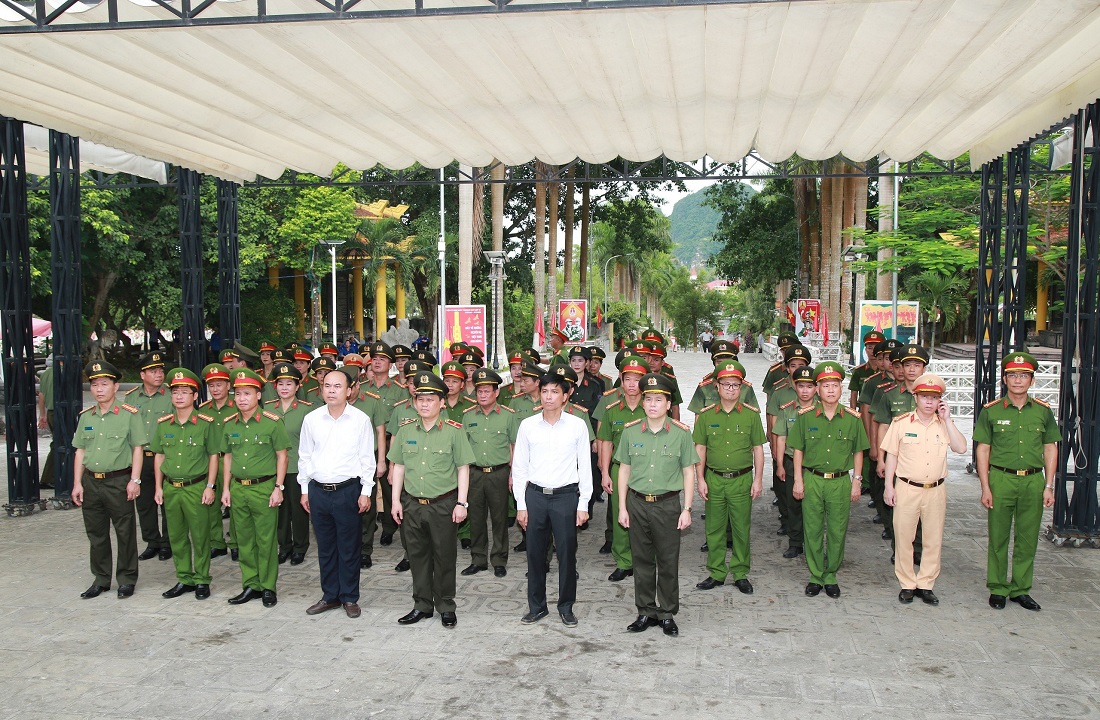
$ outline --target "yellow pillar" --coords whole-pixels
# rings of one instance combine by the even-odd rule
[[[1038,261],[1038,274],[1039,278],[1037,286],[1036,297],[1036,331],[1043,331],[1047,330],[1047,320],[1049,299],[1048,288],[1043,279],[1043,275],[1047,268],[1047,266],[1043,261]]]
[[[267,269],[268,275],[268,281],[270,286],[277,289],[279,286],[279,279],[281,264],[277,262],[269,265]]]
[[[405,289],[403,282],[403,274],[401,266],[395,264],[395,314],[398,321],[406,318]]]
[[[294,299],[296,307],[297,325],[297,329],[299,336],[303,336],[305,332],[305,300],[304,275],[300,272],[295,272],[294,277]]]
[[[357,338],[362,339],[364,336],[364,321],[363,317],[364,305],[363,272],[364,262],[361,258],[353,262],[353,288],[354,326]]]
[[[379,340],[382,333],[386,330],[387,310],[387,299],[386,288],[387,282],[385,262],[384,262],[379,265],[377,273],[377,277],[375,285],[375,341]]]

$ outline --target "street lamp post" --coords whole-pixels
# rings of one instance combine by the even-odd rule
[[[611,257],[606,260],[603,266],[603,274],[602,274],[604,286],[604,315],[606,316],[608,309],[607,273],[608,264],[613,260],[624,256],[622,254],[618,254]]]
[[[858,349],[860,340],[857,336],[856,303],[856,274],[850,263],[864,259],[865,247],[852,245],[845,249],[842,257],[845,263],[849,263],[849,271],[851,275],[851,328],[849,337],[852,350],[852,366],[858,365]]]
[[[331,259],[331,280],[332,302],[332,325],[331,329],[333,341],[333,344],[339,346],[337,335],[337,287],[336,264],[336,249],[345,244],[345,240],[329,240],[321,242],[329,248]]]
[[[491,301],[492,305],[491,316],[492,326],[490,336],[489,356],[487,360],[487,365],[495,369],[507,367],[507,357],[504,338],[503,315],[503,287],[505,251],[484,251],[483,254],[490,263]]]

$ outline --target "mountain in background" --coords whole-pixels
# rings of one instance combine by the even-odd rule
[[[711,239],[717,227],[720,217],[719,212],[704,204],[706,197],[706,187],[677,201],[670,216],[673,247],[673,255],[686,267],[701,266],[719,249],[718,244]]]

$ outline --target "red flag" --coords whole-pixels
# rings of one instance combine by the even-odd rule
[[[545,345],[545,333],[543,321],[542,312],[536,309],[535,325],[534,329],[533,340],[534,347],[541,348]]]
[[[597,307],[596,320],[596,326],[598,329],[602,327],[602,309],[599,307]]]
[[[828,346],[829,340],[829,333],[828,312],[824,309],[822,309],[822,322],[823,344]]]

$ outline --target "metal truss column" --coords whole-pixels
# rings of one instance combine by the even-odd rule
[[[999,316],[1002,282],[1002,265],[1001,246],[1003,215],[1004,159],[998,158],[983,165],[981,181],[979,253],[976,331],[974,413],[976,419],[983,405],[996,397],[999,386],[998,355],[1002,328]]]
[[[1059,420],[1063,435],[1059,466],[1056,481],[1052,539],[1059,545],[1069,539],[1074,546],[1086,541],[1096,545],[1100,535],[1100,514],[1097,491],[1100,444],[1100,100],[1075,115],[1070,220],[1067,242],[1065,304],[1063,324],[1062,371],[1060,390]]]
[[[1001,344],[1002,358],[1014,349],[1024,349],[1026,345],[1026,326],[1025,321],[1026,297],[1028,221],[1028,204],[1030,191],[1029,174],[1030,144],[1026,142],[1012,150],[1007,156],[1006,181],[1006,198],[1005,244],[1002,289],[1003,294]]]
[[[201,233],[200,202],[201,175],[193,170],[179,168],[178,183],[182,299],[181,365],[198,374],[206,363],[206,343],[203,304],[203,245]]]
[[[79,139],[66,134],[50,130],[51,281],[52,295],[54,401],[53,414],[55,505],[68,506],[72,488],[74,451],[72,443],[78,416],[82,408],[82,291]]]
[[[30,300],[31,296],[31,273],[23,126],[21,121],[0,115],[0,283],[3,373],[4,377],[8,487],[9,504],[4,507],[10,516],[31,514],[37,506],[44,507],[39,494],[36,399]]]
[[[238,184],[220,179],[217,182],[217,215],[219,248],[218,257],[218,268],[220,311],[220,331],[225,347],[241,339],[240,299],[239,247]]]

